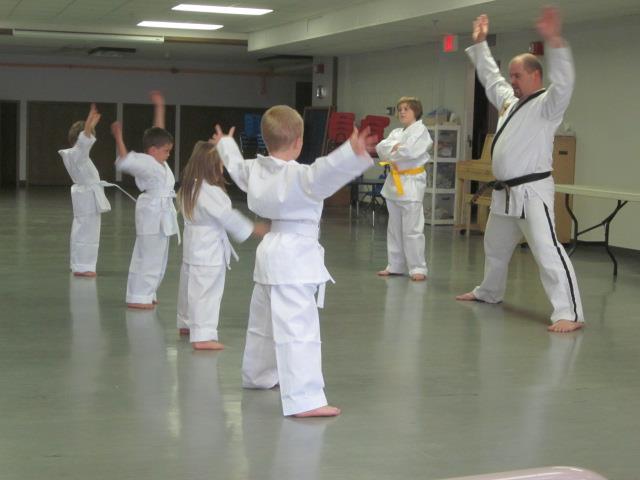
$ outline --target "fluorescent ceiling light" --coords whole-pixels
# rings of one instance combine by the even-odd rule
[[[80,40],[102,42],[102,41],[113,42],[122,42],[126,43],[133,42],[137,43],[141,42],[146,43],[164,43],[164,37],[160,36],[147,36],[137,35],[115,34],[105,34],[84,32],[51,31],[43,30],[14,29],[12,33],[16,37],[47,39],[56,39],[68,41],[71,40]]]
[[[172,8],[172,10],[195,12],[208,13],[233,14],[242,15],[262,15],[273,12],[273,10],[269,9],[248,8],[217,6],[201,5],[187,4],[181,4]]]
[[[223,25],[206,24],[192,23],[170,22],[160,21],[142,21],[136,25],[143,27],[167,28],[178,29],[201,30],[215,30],[219,29],[223,27]]]

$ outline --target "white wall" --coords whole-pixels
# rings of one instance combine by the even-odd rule
[[[633,16],[592,23],[566,26],[565,35],[573,49],[577,79],[574,95],[564,120],[575,130],[577,138],[576,183],[640,191],[640,134],[637,127],[640,114],[640,101],[637,89],[640,76],[637,47],[640,42],[640,17]],[[385,114],[385,106],[394,104],[400,95],[415,95],[422,98],[426,110],[439,103],[464,117],[466,68],[468,64],[463,50],[469,39],[460,38],[460,51],[452,56],[439,54],[440,44],[428,44],[361,55],[340,57],[338,89],[338,109],[346,111],[354,111],[359,118],[367,114]],[[640,250],[640,204],[629,204],[620,213],[612,225],[611,245]],[[493,55],[502,62],[504,73],[508,62],[514,55],[527,50],[530,41],[538,39],[534,31],[498,35]],[[616,204],[612,201],[576,197],[573,204],[582,228],[601,221]],[[584,238],[590,239],[603,238],[599,233]]]

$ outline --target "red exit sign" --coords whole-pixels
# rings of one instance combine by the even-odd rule
[[[447,53],[454,52],[458,51],[458,36],[451,34],[446,34],[443,38],[443,52]]]

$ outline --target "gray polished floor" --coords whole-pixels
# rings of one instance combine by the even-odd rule
[[[385,265],[385,220],[380,215],[374,229],[366,213],[351,221],[346,211],[327,211],[321,231],[327,264],[337,283],[327,288],[326,308],[321,312],[324,372],[329,401],[343,408],[343,415],[334,419],[295,420],[281,417],[278,391],[243,391],[238,384],[256,241],[237,246],[241,259],[228,275],[219,328],[226,351],[194,353],[185,339],[178,338],[175,321],[180,250],[173,240],[167,274],[159,292],[160,306],[153,312],[128,311],[124,305],[127,270],[134,239],[133,204],[121,195],[108,192],[114,211],[104,215],[98,279],[76,279],[68,272],[68,238],[72,209],[67,189],[35,189],[0,192],[0,478],[4,480],[57,479],[279,479],[433,479],[551,465],[576,465],[595,470],[611,479],[640,479],[640,255],[622,255],[618,280],[614,282],[606,255],[598,251],[578,251],[574,257],[589,327],[570,335],[548,334],[545,329],[550,311],[529,252],[519,248],[512,261],[508,297],[503,305],[456,303],[453,296],[474,286],[483,272],[482,236],[460,237],[447,228],[427,229],[429,281],[415,284],[404,278],[378,279],[373,272]]]

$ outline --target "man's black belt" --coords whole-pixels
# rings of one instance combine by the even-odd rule
[[[509,214],[510,192],[510,188],[524,184],[544,179],[552,175],[550,170],[546,172],[536,173],[526,175],[503,181],[497,180],[489,182],[479,188],[472,198],[471,203],[475,203],[480,196],[488,189],[501,190],[505,190],[506,197],[505,206],[505,214]]]

